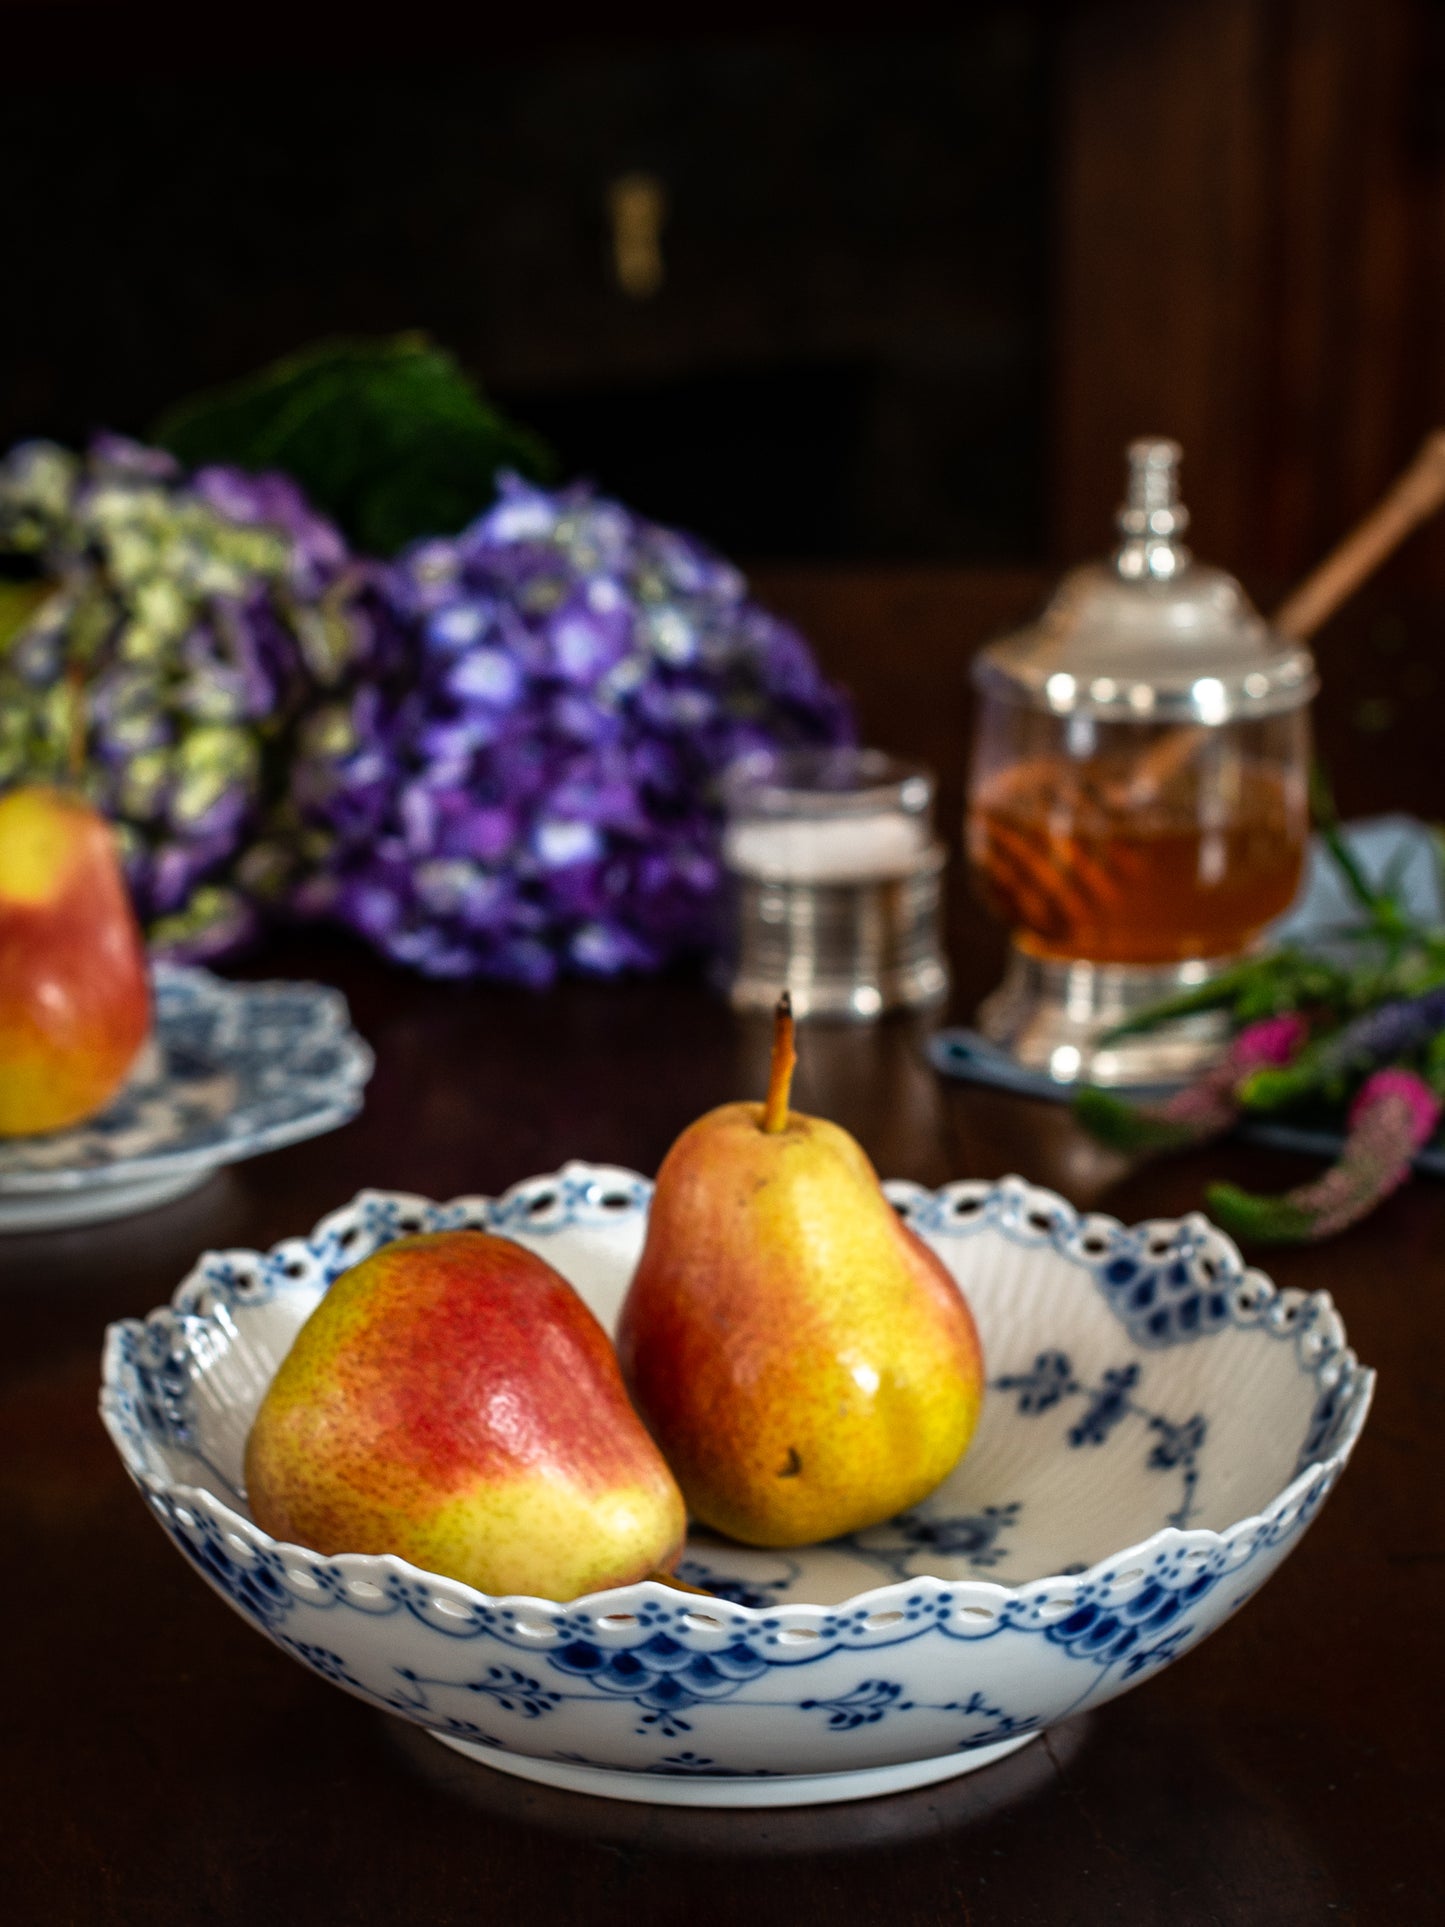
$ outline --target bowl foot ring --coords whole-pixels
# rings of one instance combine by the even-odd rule
[[[658,1774],[592,1767],[538,1759],[435,1731],[431,1736],[470,1759],[512,1775],[557,1788],[601,1797],[658,1805],[727,1808],[757,1808],[830,1804],[901,1792],[970,1773],[1008,1756],[1037,1736],[1033,1731],[964,1752],[868,1769],[813,1775],[714,1776],[703,1773]]]

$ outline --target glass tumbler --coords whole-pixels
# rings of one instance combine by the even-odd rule
[[[747,758],[728,771],[724,784],[727,818],[722,849],[729,882],[729,931],[724,970],[728,998],[739,1010],[770,1010],[786,988],[797,1016],[869,1020],[892,1008],[930,1006],[946,996],[949,979],[939,934],[944,851],[934,836],[934,778],[929,770],[868,748],[767,753]]]

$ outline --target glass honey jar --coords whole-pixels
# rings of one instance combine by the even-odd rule
[[[985,647],[974,665],[979,701],[966,826],[967,854],[976,890],[1012,933],[1006,980],[978,1013],[980,1030],[1024,1065],[1068,1082],[1160,1083],[1188,1075],[1217,1048],[1218,1027],[1203,1017],[1159,1034],[1101,1043],[1105,1033],[1151,1003],[1202,982],[1248,951],[1297,893],[1308,842],[1309,704],[1318,684],[1309,649],[1265,624],[1232,576],[1194,561],[1181,539],[1188,519],[1177,489],[1179,446],[1149,439],[1131,445],[1128,499],[1117,520],[1123,541],[1112,559],[1068,574],[1036,625]]]

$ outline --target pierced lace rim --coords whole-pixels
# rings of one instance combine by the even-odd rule
[[[515,1214],[531,1194],[636,1186],[643,1202],[650,1198],[651,1182],[623,1168],[573,1161],[554,1173],[518,1182],[496,1199],[471,1194],[439,1204],[413,1194],[368,1190],[318,1221],[308,1239],[281,1239],[266,1253],[250,1250],[203,1254],[164,1307],[107,1328],[99,1412],[132,1481],[161,1508],[181,1506],[210,1518],[218,1530],[294,1567],[328,1571],[375,1584],[388,1578],[424,1587],[468,1610],[549,1619],[560,1637],[564,1621],[591,1618],[599,1634],[609,1632],[608,1618],[631,1619],[643,1605],[712,1614],[729,1630],[844,1616],[890,1614],[936,1604],[941,1593],[957,1611],[974,1604],[996,1613],[1083,1603],[1111,1587],[1116,1569],[1144,1568],[1122,1598],[1146,1583],[1170,1554],[1205,1567],[1241,1569],[1260,1551],[1284,1541],[1319,1508],[1351,1456],[1372,1404],[1376,1375],[1347,1350],[1342,1322],[1328,1293],[1281,1292],[1261,1271],[1244,1267],[1233,1241],[1197,1213],[1180,1220],[1146,1220],[1130,1228],[1102,1214],[1081,1214],[1061,1196],[1013,1175],[995,1181],[965,1180],[933,1191],[900,1180],[884,1186],[907,1219],[948,1208],[960,1194],[1011,1212],[1022,1206],[1053,1218],[1052,1241],[1105,1227],[1132,1238],[1208,1232],[1259,1296],[1255,1329],[1277,1341],[1318,1322],[1338,1333],[1338,1340],[1305,1372],[1318,1380],[1342,1369],[1354,1374],[1349,1402],[1332,1451],[1303,1465],[1265,1506],[1221,1529],[1165,1527],[1098,1560],[1082,1573],[1043,1575],[1015,1586],[925,1574],[863,1590],[834,1605],[798,1602],[755,1608],[713,1601],[651,1579],[558,1602],[526,1594],[491,1595],[390,1554],[319,1554],[310,1548],[276,1540],[205,1486],[162,1478],[139,1462],[122,1407],[128,1364],[123,1354],[127,1336],[149,1325],[218,1317],[195,1308],[213,1259],[253,1261],[257,1271],[304,1243],[314,1248],[377,1204],[485,1218]],[[1288,1326],[1267,1318],[1272,1305],[1289,1309]]]

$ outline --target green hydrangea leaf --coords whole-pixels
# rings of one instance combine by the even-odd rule
[[[299,482],[313,502],[336,521],[354,544],[372,553],[389,556],[417,537],[458,531],[494,500],[498,470],[508,468],[542,480],[554,467],[544,443],[497,411],[451,356],[418,334],[383,340],[329,340],[273,364],[242,381],[196,396],[172,408],[157,422],[152,438],[187,464],[229,463],[250,471],[281,469]]]

